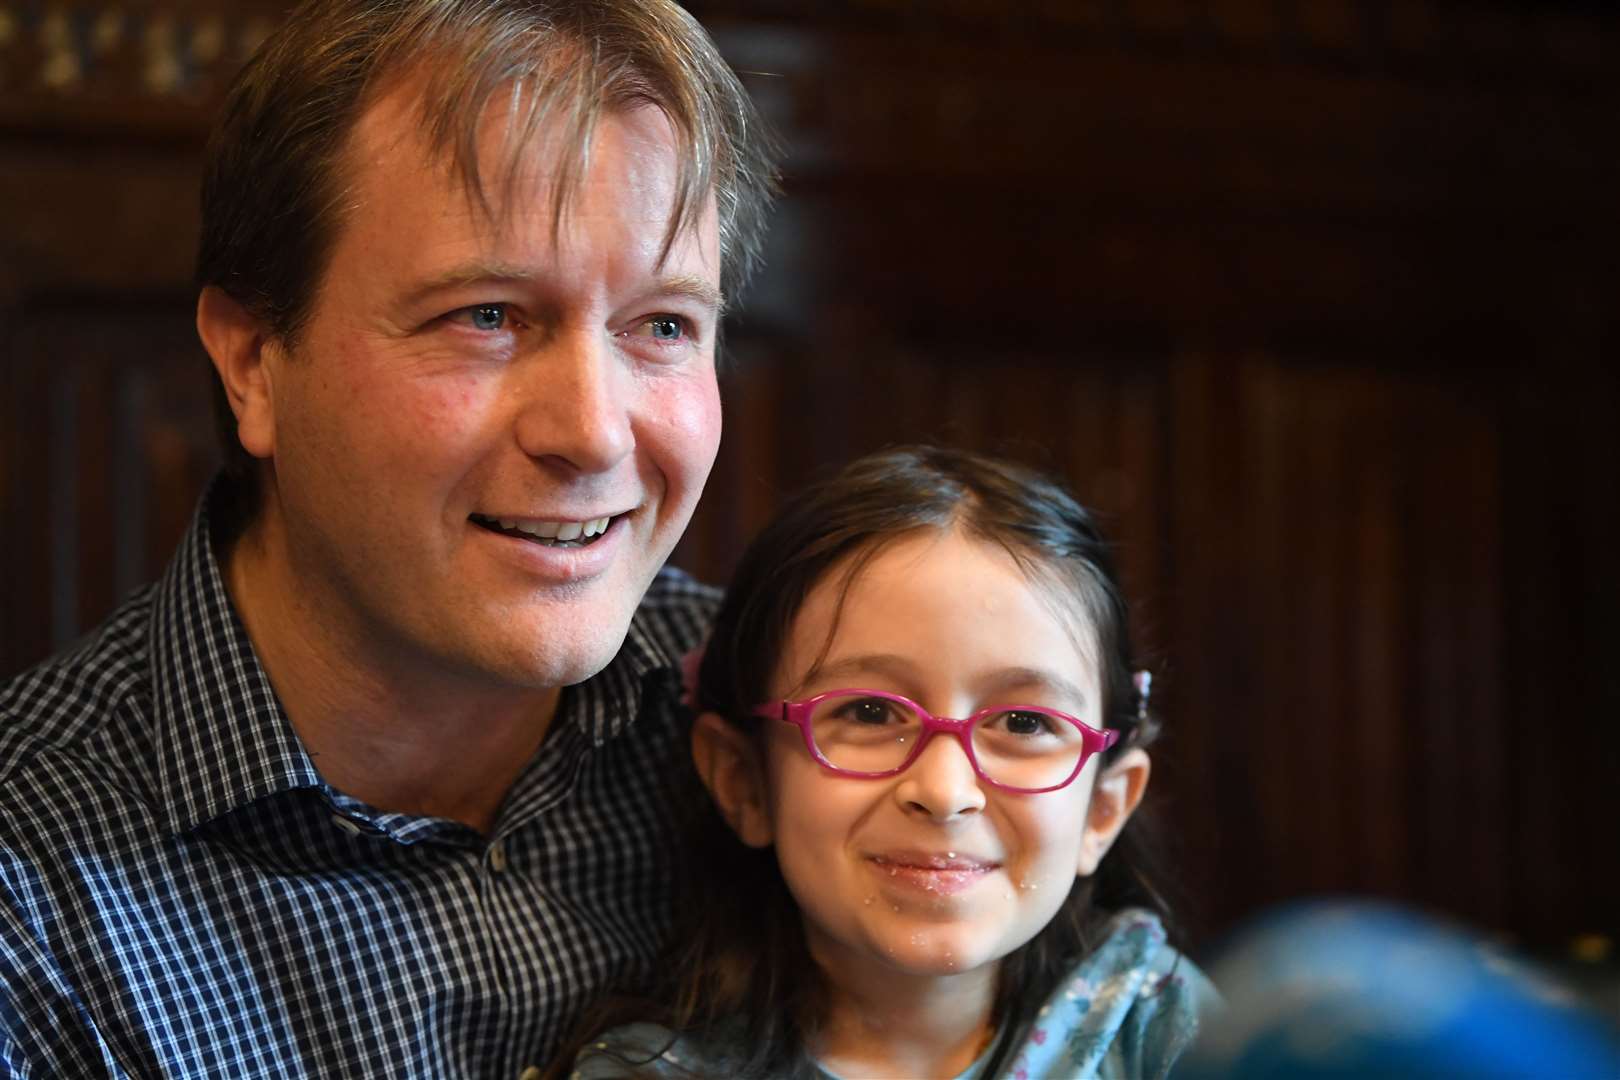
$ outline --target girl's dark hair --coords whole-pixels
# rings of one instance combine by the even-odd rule
[[[954,530],[1004,549],[1027,575],[1084,617],[1099,668],[1104,722],[1123,734],[1104,759],[1105,766],[1127,747],[1149,745],[1158,733],[1158,722],[1137,698],[1127,613],[1109,549],[1089,513],[1058,484],[1031,469],[974,453],[935,447],[903,447],[871,454],[791,498],[746,550],[717,616],[699,673],[696,705],[744,728],[757,726],[751,710],[765,700],[791,625],[811,589],[841,567],[843,590],[885,544],[921,530]],[[737,839],[711,803],[694,769],[685,769],[677,799],[685,815],[674,945],[660,967],[666,982],[656,1003],[615,1001],[591,1019],[592,1034],[627,1020],[655,1020],[682,1034],[741,1048],[744,1058],[731,1064],[735,1075],[782,1077],[797,1074],[806,1062],[805,1047],[823,1012],[819,981],[804,938],[800,912],[781,875],[773,850],[748,848]],[[1151,823],[1137,812],[1092,877],[1077,880],[1052,922],[1001,962],[993,1019],[1010,1035],[1016,1025],[1004,1021],[1030,1015],[1078,959],[1088,952],[1106,916],[1123,907],[1144,907],[1170,920],[1147,832]],[[994,1057],[1012,1049],[1005,1038]]]

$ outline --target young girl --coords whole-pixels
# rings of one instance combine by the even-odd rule
[[[1055,484],[1020,467],[964,452],[913,447],[872,455],[792,500],[749,548],[720,610],[698,674],[692,742],[697,810],[677,859],[682,914],[661,1003],[617,1004],[605,1013],[623,1022],[584,1044],[571,1075],[597,1077],[1001,1077],[1162,1076],[1194,1034],[1200,1008],[1214,996],[1201,975],[1164,942],[1163,908],[1130,822],[1147,786],[1152,735],[1146,676],[1133,677],[1126,614],[1106,547],[1085,510]]]

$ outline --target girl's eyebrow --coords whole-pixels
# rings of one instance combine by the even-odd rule
[[[978,687],[981,697],[1019,690],[1034,689],[1049,691],[1072,705],[1075,712],[1083,710],[1088,701],[1087,695],[1077,683],[1057,672],[1042,668],[1016,666],[996,670],[992,675],[980,682]],[[873,674],[901,682],[916,675],[916,666],[907,658],[897,654],[859,654],[840,658],[817,667],[805,676],[801,688],[812,680],[823,682],[842,677]]]
[[[1077,683],[1058,673],[1047,669],[1026,667],[1013,667],[999,670],[984,685],[983,693],[1001,693],[1017,689],[1036,688],[1051,691],[1067,702],[1072,702],[1076,711],[1083,709],[1088,701],[1087,695]]]
[[[801,688],[812,680],[825,681],[832,678],[866,674],[877,674],[899,681],[915,673],[915,666],[907,659],[899,654],[860,654],[843,657],[831,662],[819,664],[807,672],[800,684]]]

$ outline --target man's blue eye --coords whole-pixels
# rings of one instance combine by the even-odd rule
[[[649,321],[649,327],[653,338],[657,340],[673,341],[679,339],[683,333],[683,326],[679,320],[671,317],[655,317]]]
[[[503,305],[487,304],[472,307],[467,310],[471,324],[476,329],[483,331],[495,331],[503,328],[506,318],[506,312]]]

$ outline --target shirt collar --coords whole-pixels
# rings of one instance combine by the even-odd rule
[[[496,832],[503,835],[526,825],[568,795],[589,751],[626,732],[640,715],[650,692],[655,704],[678,700],[679,682],[675,660],[652,624],[655,617],[645,603],[639,605],[620,650],[605,669],[583,682],[566,688],[560,700],[558,717],[540,749],[514,783],[497,817]]]
[[[209,508],[225,495],[226,478],[219,476],[206,492],[156,592],[149,626],[157,735],[160,796],[169,829],[180,834],[261,798],[290,790],[325,786],[288,721],[227,594],[212,542]]]

